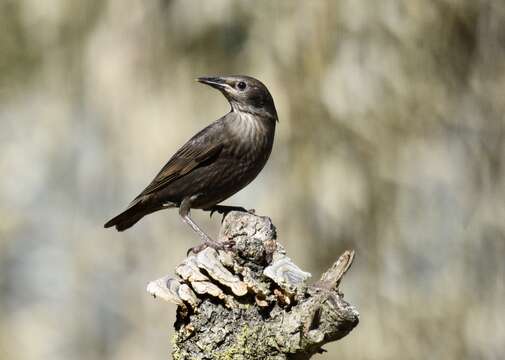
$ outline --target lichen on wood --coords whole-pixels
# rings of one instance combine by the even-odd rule
[[[324,344],[337,340],[348,334],[358,323],[359,314],[355,308],[344,300],[338,287],[343,276],[352,264],[355,252],[346,250],[320,279],[311,285],[307,281],[311,275],[301,270],[287,255],[285,249],[276,241],[276,230],[269,218],[243,212],[231,212],[224,219],[219,236],[219,241],[234,241],[233,251],[217,251],[209,247],[195,255],[190,255],[175,270],[177,277],[167,276],[149,283],[147,290],[150,294],[177,305],[177,316],[172,355],[173,359],[245,359],[308,359],[316,353],[321,352]]]

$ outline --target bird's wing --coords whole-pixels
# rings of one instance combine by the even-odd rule
[[[136,199],[152,193],[164,187],[179,178],[190,172],[203,164],[207,164],[215,160],[223,148],[223,144],[219,136],[221,132],[216,127],[217,124],[213,124],[198,133],[179,149],[165,165],[152,181],[142,192]],[[210,132],[206,131],[211,127],[213,127]]]

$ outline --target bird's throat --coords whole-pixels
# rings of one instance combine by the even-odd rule
[[[270,125],[269,120],[257,115],[252,114],[248,112],[236,111],[236,115],[233,122],[230,127],[230,130],[239,138],[247,142],[253,143],[257,143],[258,141],[262,141],[264,137],[271,133],[268,128]],[[275,122],[273,122],[273,126],[275,126]]]

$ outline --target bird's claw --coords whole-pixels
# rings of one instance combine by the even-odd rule
[[[235,248],[234,247],[236,244],[235,240],[228,240],[224,242],[222,242],[223,250],[231,251]]]
[[[206,248],[209,247],[213,248],[217,250],[232,251],[236,243],[234,240],[226,240],[228,241],[220,242],[215,242],[207,243],[209,242],[204,242],[196,246],[192,247],[187,250],[186,256],[188,256],[192,253],[195,255],[202,251]]]
[[[205,243],[203,243],[196,246],[192,247],[191,247],[187,250],[186,254],[187,258],[192,252],[195,255],[202,251],[203,250],[209,246]]]
[[[209,209],[210,213],[210,218],[212,218],[212,215],[216,212],[223,215],[222,221],[223,223],[224,219],[229,212],[234,211],[246,212],[254,215],[255,213],[255,209],[246,209],[242,207],[226,206],[217,206]]]

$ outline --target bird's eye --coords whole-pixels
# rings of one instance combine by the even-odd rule
[[[241,81],[237,83],[237,88],[240,90],[244,90],[246,87],[247,86],[245,82]]]

